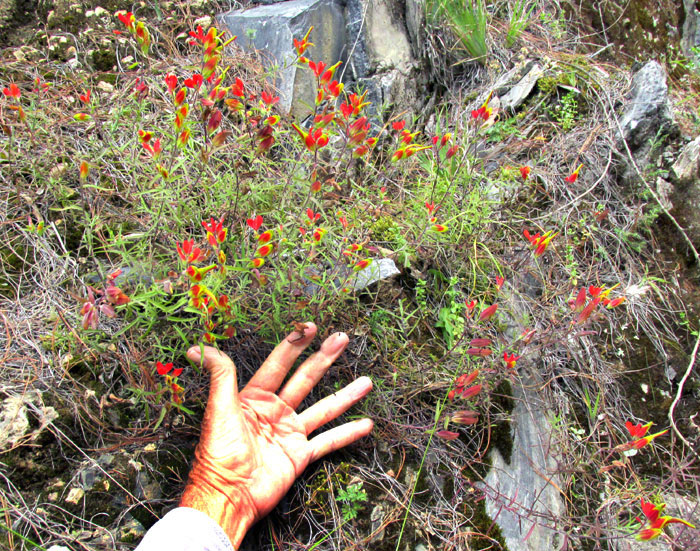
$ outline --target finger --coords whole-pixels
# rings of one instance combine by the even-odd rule
[[[372,381],[367,377],[360,377],[336,393],[325,398],[307,409],[297,416],[305,427],[307,435],[342,414],[353,405],[366,396],[372,390]]]
[[[235,366],[230,358],[218,349],[208,346],[194,346],[188,350],[187,357],[194,363],[203,365],[210,373],[210,385],[209,398],[205,415],[205,423],[208,418],[215,418],[219,416],[228,416],[239,406]]]
[[[293,332],[277,346],[250,380],[245,387],[254,387],[273,392],[278,390],[284,379],[298,357],[313,339],[317,331],[316,324],[307,321],[303,337],[299,331]]]
[[[346,347],[349,339],[345,333],[336,333],[324,341],[319,351],[312,355],[301,365],[279,393],[279,397],[292,408],[296,409]]]
[[[373,420],[365,418],[345,424],[324,432],[310,440],[310,444],[312,448],[311,455],[311,461],[314,461],[330,453],[348,445],[369,434],[373,427]]]

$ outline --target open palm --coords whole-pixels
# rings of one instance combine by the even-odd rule
[[[315,336],[316,327],[308,322],[303,336],[295,332],[277,346],[243,390],[237,391],[235,366],[228,356],[213,347],[193,348],[187,354],[192,361],[201,362],[211,375],[210,394],[202,425],[202,431],[190,477],[181,504],[203,510],[221,524],[236,547],[249,526],[271,511],[309,463],[368,434],[372,428],[372,421],[368,419],[350,422],[322,433],[309,440],[310,433],[341,414],[367,394],[373,385],[368,377],[359,378],[335,394],[320,401],[298,415],[295,411],[304,399],[347,345],[347,336],[341,333],[334,334],[323,343],[320,350],[304,361],[280,391],[282,382],[298,357]],[[237,518],[237,526],[227,527],[232,516]],[[245,519],[244,527],[239,526],[241,519]]]

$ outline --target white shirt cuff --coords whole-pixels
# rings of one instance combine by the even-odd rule
[[[200,511],[186,507],[179,507],[169,512],[148,531],[135,551],[236,551],[222,528],[211,518]]]

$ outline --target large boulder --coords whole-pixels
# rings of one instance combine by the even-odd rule
[[[667,76],[663,67],[657,61],[648,61],[633,77],[629,93],[619,120],[621,132],[616,133],[617,143],[621,157],[622,171],[620,176],[623,183],[629,184],[635,182],[638,177],[627,153],[628,148],[639,170],[643,173],[651,166],[655,166],[668,140],[678,135],[678,128],[672,113],[668,96]]]
[[[419,49],[411,44],[411,36],[418,37],[422,13],[413,0],[405,4],[397,0],[293,0],[281,2],[267,3],[248,10],[231,10],[218,18],[234,34],[238,36],[237,45],[262,51],[272,66],[277,65],[277,84],[280,94],[280,107],[298,119],[310,114],[309,106],[313,105],[315,86],[313,75],[305,68],[296,67],[293,63],[296,53],[293,48],[293,37],[304,37],[310,26],[315,27],[310,38],[315,45],[304,54],[314,61],[322,61],[330,65],[340,60],[345,62],[335,75],[351,89],[366,90],[375,112],[379,106],[390,107],[396,112],[417,112],[422,102],[421,86],[413,51]]]
[[[293,38],[301,39],[310,27],[314,27],[312,41],[316,47],[309,48],[305,55],[314,61],[323,61],[329,65],[343,59],[345,43],[345,23],[342,6],[339,0],[293,0],[286,2],[259,6],[249,10],[232,10],[220,16],[220,20],[232,34],[239,36],[236,43],[244,48],[263,51],[270,64],[278,68],[276,84],[279,90],[280,108],[298,118],[308,115],[314,102],[315,86],[313,74],[308,69],[296,67],[296,52],[293,47]]]
[[[672,200],[675,209],[673,213],[683,227],[696,248],[700,248],[700,208],[700,135],[684,147],[671,169],[671,173],[675,185]]]
[[[675,132],[676,126],[670,107],[668,96],[668,89],[665,70],[657,61],[649,61],[634,75],[626,106],[620,120],[622,135],[617,137],[624,139],[633,153],[641,153],[649,147],[649,142],[655,140],[658,136]]]

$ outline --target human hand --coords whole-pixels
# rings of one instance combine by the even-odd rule
[[[316,334],[316,326],[308,322],[304,331],[292,333],[276,347],[242,391],[238,392],[235,366],[229,357],[213,347],[203,347],[203,358],[199,346],[188,350],[188,358],[197,364],[201,361],[210,374],[210,392],[194,461],[180,505],[200,510],[218,522],[236,549],[249,528],[274,508],[309,463],[366,435],[372,430],[373,422],[368,418],[347,423],[308,439],[310,433],[340,415],[365,396],[373,388],[369,377],[360,377],[336,393],[323,399],[299,414],[295,413],[296,409],[346,347],[349,338],[343,333],[337,333],[326,339],[319,350],[302,363],[282,389],[277,393],[292,365]]]

